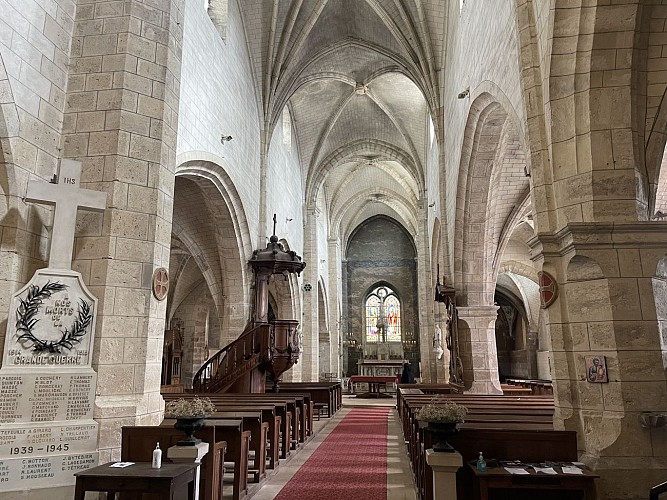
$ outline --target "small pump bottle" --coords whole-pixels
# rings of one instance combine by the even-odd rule
[[[487,468],[486,461],[484,460],[482,452],[479,452],[479,457],[476,466],[478,471],[482,472],[486,472]]]
[[[153,450],[152,461],[152,468],[157,469],[161,468],[162,456],[162,451],[159,446],[159,442],[158,442],[154,451]]]

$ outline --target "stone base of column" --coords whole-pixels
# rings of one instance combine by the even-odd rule
[[[440,500],[457,500],[456,481],[456,472],[463,464],[462,455],[457,452],[450,453],[440,452],[436,452],[432,449],[426,450],[426,462],[433,470],[433,498]]]
[[[459,322],[458,326],[459,344],[459,354],[463,362],[464,374],[464,384],[466,392],[482,394],[502,394],[499,378],[497,352],[495,334],[495,323],[497,316],[498,306],[471,306],[457,308]]]

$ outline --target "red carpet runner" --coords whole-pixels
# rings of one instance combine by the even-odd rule
[[[275,500],[387,500],[387,433],[389,408],[354,408],[336,427],[279,493]]]

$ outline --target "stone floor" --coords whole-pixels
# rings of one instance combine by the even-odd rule
[[[416,500],[416,492],[397,414],[395,410],[396,398],[380,399],[364,399],[343,395],[343,408],[331,419],[324,418],[315,422],[317,434],[293,459],[281,465],[274,475],[266,480],[256,492],[250,492],[252,500],[272,500],[282,488],[286,484],[349,411],[353,406],[384,406],[393,407],[394,411],[390,415],[388,431],[388,451],[387,500]]]

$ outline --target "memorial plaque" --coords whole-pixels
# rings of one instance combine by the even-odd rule
[[[42,499],[48,496],[42,488],[75,485],[74,473],[98,465],[97,441],[98,425],[92,418],[96,391],[96,374],[91,365],[97,301],[84,284],[80,274],[70,270],[77,209],[103,210],[107,199],[104,193],[79,188],[81,163],[63,159],[60,169],[60,184],[30,181],[26,201],[56,205],[50,242],[49,268],[38,270],[28,284],[13,295],[10,304],[0,378],[0,492],[24,490],[23,499]]]
[[[59,421],[67,421],[81,419],[92,419],[93,405],[96,382],[96,375],[92,370],[87,373],[52,373],[17,375],[5,375],[4,370],[0,370],[0,387],[3,397],[0,401],[0,423]]]
[[[93,421],[88,423],[46,425],[34,424],[5,424],[0,430],[0,457],[25,458],[36,456],[49,456],[66,453],[81,453],[96,449],[97,431],[97,423]]]
[[[41,498],[39,488],[71,485],[75,483],[74,472],[97,465],[97,442],[98,424],[92,419],[95,399],[96,375],[91,366],[91,358],[97,301],[87,290],[79,274],[72,271],[43,269],[37,271],[32,280],[12,296],[0,381],[0,491],[36,490],[34,498]]]
[[[31,281],[11,298],[10,309],[2,368],[19,367],[91,367],[92,336],[96,311],[96,300],[86,289],[79,273],[42,269],[37,271]]]
[[[28,489],[49,488],[74,484],[74,473],[96,466],[98,462],[98,452],[58,455],[43,457],[0,459],[0,491],[12,491],[20,489]],[[22,484],[21,488],[15,487]]]

